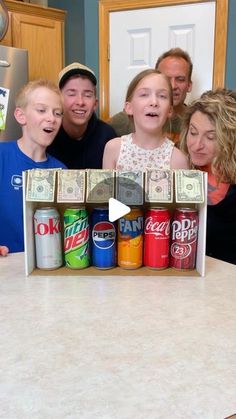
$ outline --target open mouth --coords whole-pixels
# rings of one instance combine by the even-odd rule
[[[73,110],[72,112],[77,115],[80,116],[85,116],[86,112],[85,110]]]
[[[157,117],[160,115],[155,112],[147,112],[149,113],[145,114],[146,116],[153,117]]]
[[[43,131],[47,133],[51,133],[55,130],[53,128],[47,127],[48,128],[44,128]]]

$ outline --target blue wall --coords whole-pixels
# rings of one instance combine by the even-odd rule
[[[74,61],[78,61],[91,67],[98,76],[98,0],[48,0],[48,6],[63,9],[67,11],[67,15],[65,25],[65,64],[69,64]]]
[[[98,76],[98,4],[99,0],[48,0],[48,5],[51,7],[59,8],[67,10],[67,14],[65,32],[65,56],[66,64],[76,61],[82,62],[92,68]],[[225,83],[226,87],[236,90],[236,65],[235,42],[234,40],[236,35],[236,0],[229,0],[228,38],[226,64],[226,78]]]
[[[84,22],[86,30],[85,33],[85,61],[88,66],[94,70],[98,76],[98,71],[99,49],[99,42],[98,38],[99,34],[98,27],[98,6],[99,0],[84,0],[85,7],[84,12]]]
[[[84,7],[84,0],[48,0],[48,6],[52,7],[66,10],[65,31],[65,65],[69,64],[75,61],[78,61],[85,64],[85,30]]]
[[[227,53],[226,66],[226,76],[225,85],[226,87],[231,89],[236,90],[236,56],[235,52],[236,20],[236,1],[234,0],[230,0],[229,3],[229,8],[228,31]]]

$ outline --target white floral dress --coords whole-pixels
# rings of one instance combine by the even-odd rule
[[[116,165],[116,169],[121,170],[145,170],[149,168],[164,169],[170,169],[170,161],[174,146],[173,142],[167,138],[165,140],[162,145],[154,149],[144,149],[134,144],[132,138],[132,134],[128,134],[121,137],[121,146],[119,155],[118,160]]]

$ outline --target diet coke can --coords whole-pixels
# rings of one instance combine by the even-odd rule
[[[35,238],[36,260],[36,266],[41,269],[54,269],[59,268],[62,264],[62,250],[61,233],[61,229],[60,216],[56,208],[52,207],[46,207],[37,209],[34,215],[34,230]]]
[[[147,211],[145,219],[144,232],[144,266],[155,269],[166,269],[169,265],[169,256],[170,234],[170,214],[167,208],[152,208]]]
[[[198,214],[196,209],[188,208],[176,208],[173,219],[172,226],[171,254],[170,266],[173,268],[182,270],[187,269],[195,269],[196,251],[197,247],[198,227],[199,223],[198,218]]]

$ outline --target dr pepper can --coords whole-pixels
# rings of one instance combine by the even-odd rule
[[[36,210],[34,214],[34,230],[35,238],[36,260],[36,266],[41,269],[55,269],[60,267],[63,262],[62,253],[61,230],[61,226],[60,217],[59,213],[56,208],[52,207],[43,207]]]
[[[199,221],[198,217],[198,213],[196,209],[188,208],[176,208],[174,215],[172,224],[171,241],[171,255],[170,266],[173,268],[182,270],[189,269],[194,269],[195,267],[197,245],[198,231]]]
[[[131,212],[126,215],[118,220],[118,266],[127,269],[134,269],[138,268],[142,266],[143,246],[143,212],[137,207],[131,209]]]
[[[169,257],[170,235],[170,214],[167,208],[163,208],[152,208],[147,210],[145,218],[144,231],[144,266],[154,269],[166,269],[169,265]]]

